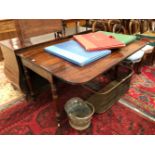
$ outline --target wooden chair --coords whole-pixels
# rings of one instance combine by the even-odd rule
[[[126,34],[129,34],[129,27],[130,19],[121,19],[121,23],[124,27],[126,31]]]
[[[113,27],[112,32],[126,34],[127,33],[125,27],[121,24],[115,24]]]
[[[93,32],[98,31],[108,31],[108,27],[107,26],[106,21],[102,20],[96,20],[98,21],[94,21],[92,25],[92,30]]]
[[[131,35],[135,34],[140,33],[140,24],[139,20],[130,20],[129,25],[129,34]]]
[[[137,51],[136,53],[129,57],[123,62],[126,64],[132,66],[135,72],[135,73],[139,74],[141,69],[142,63],[141,61],[143,57],[144,53],[143,51]],[[127,33],[125,27],[121,24],[115,24],[113,27],[113,32],[118,33],[126,34]],[[133,58],[136,57],[137,54],[137,59],[134,60]],[[130,31],[131,33],[131,28]],[[131,24],[130,26],[132,26]]]
[[[151,42],[150,44],[145,46],[146,48],[147,46],[149,47],[145,49],[145,52],[143,60],[143,64],[151,66],[154,64],[155,58],[155,46],[153,45],[151,45]]]
[[[140,33],[143,33],[150,30],[149,21],[147,20],[140,20]]]
[[[144,33],[142,32],[147,31],[149,30],[149,25],[148,21],[144,20],[131,20],[129,24],[129,30],[130,34]],[[137,64],[138,73],[140,73],[140,69],[144,63],[145,65],[146,63],[150,65],[150,60],[154,59],[153,58],[153,53],[152,55],[153,46],[152,48],[150,47],[145,46],[142,50],[144,53],[144,54],[140,62],[138,63]]]
[[[141,33],[145,33],[145,35],[149,35],[148,36],[152,34],[150,33],[155,33],[151,31],[155,31],[155,20],[153,19],[146,19],[148,20],[144,19],[146,20],[139,20],[140,22],[140,31]],[[143,64],[148,65],[152,65],[154,64],[155,56],[154,42],[152,46],[151,44],[153,43],[150,43],[150,48],[148,44],[146,47],[145,49],[144,47],[145,51],[145,52],[143,60]]]
[[[111,19],[109,20],[108,21],[108,31],[110,32],[114,31],[113,30],[114,25],[119,24],[121,24],[121,20],[117,19]]]

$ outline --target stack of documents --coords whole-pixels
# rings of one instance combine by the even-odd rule
[[[105,50],[89,52],[84,49],[80,44],[73,40],[70,40],[65,42],[53,45],[45,48],[45,51],[51,54],[55,55],[68,61],[80,66],[83,66],[95,61],[110,54],[111,54],[111,50]]]
[[[80,35],[75,35],[73,38],[84,47],[87,51],[102,50],[107,49],[111,49],[116,48],[123,47],[126,45],[123,42],[115,38],[114,36],[110,35],[109,36],[103,33],[95,32],[93,33],[86,34]]]
[[[127,44],[136,40],[136,36],[126,35],[122,34],[118,34],[109,32],[99,31],[99,32],[92,33],[80,35],[76,35],[72,38],[75,40],[70,40],[65,42],[53,45],[45,48],[45,51],[49,53],[64,59],[79,66],[84,66],[99,59],[111,54],[111,49],[116,48],[124,47]]]

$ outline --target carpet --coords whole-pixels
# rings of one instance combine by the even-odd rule
[[[140,75],[136,75],[136,73],[132,78],[130,88],[128,92],[123,96],[123,100],[127,101],[131,106],[142,111],[142,113],[146,114],[149,117],[155,118],[155,66],[145,66],[142,68],[142,72]]]
[[[6,135],[29,135],[33,134],[38,135],[93,135],[118,135],[149,134],[155,134],[155,123],[148,120],[140,116],[128,108],[119,103],[117,103],[110,109],[106,112],[102,114],[94,114],[91,125],[87,130],[83,131],[77,131],[71,128],[68,122],[67,116],[63,112],[63,118],[61,124],[62,124],[61,128],[57,128],[56,120],[55,115],[55,108],[54,103],[51,98],[50,90],[43,93],[36,98],[36,101],[32,101],[28,102],[26,100],[20,101],[20,103],[0,112],[0,134]],[[62,111],[64,105],[66,101],[72,97],[78,97],[85,98],[88,94],[88,92],[83,90],[83,88],[79,86],[73,86],[66,84],[62,84],[64,85],[59,86],[58,92],[60,96],[59,101],[61,103]]]
[[[51,135],[55,134],[60,135],[77,135],[81,134],[86,135],[115,135],[119,134],[123,135],[140,134],[155,134],[155,122],[150,120],[148,116],[150,116],[154,118],[155,114],[155,67],[145,66],[142,69],[142,74],[133,76],[131,81],[131,85],[129,90],[122,98],[119,102],[113,105],[111,109],[106,112],[102,114],[94,114],[91,125],[87,130],[83,131],[77,131],[71,128],[68,122],[67,116],[63,110],[63,107],[67,100],[73,97],[80,97],[84,99],[89,95],[89,92],[83,89],[82,87],[69,85],[70,84],[61,83],[57,85],[58,89],[58,94],[60,97],[58,101],[61,105],[62,109],[61,110],[63,114],[62,124],[61,128],[57,128],[57,125],[55,115],[55,107],[50,90],[46,90],[37,96],[35,101],[27,101],[22,97],[17,101],[12,104],[8,104],[8,98],[10,100],[11,98],[9,94],[18,99],[18,94],[21,92],[12,93],[17,90],[12,89],[10,94],[9,91],[2,91],[7,97],[5,104],[1,104],[0,113],[0,134],[16,135],[23,134],[33,134],[37,135],[44,134]],[[9,82],[4,75],[2,71],[2,62],[1,65],[1,71],[0,75],[1,81],[1,86],[0,90],[2,90],[2,81],[8,83]],[[127,102],[124,104],[120,101],[123,100]],[[132,106],[135,110],[129,108]],[[140,109],[142,113],[137,112]],[[146,113],[144,118],[142,114],[143,114]]]
[[[0,110],[6,108],[11,105],[16,103],[16,101],[22,98],[23,98],[24,94],[20,91],[19,90],[15,90],[13,86],[12,86],[10,82],[7,78],[4,73],[4,61],[0,61]]]

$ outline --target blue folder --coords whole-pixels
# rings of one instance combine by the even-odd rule
[[[80,44],[73,40],[70,40],[65,42],[53,45],[45,48],[45,51],[51,54],[55,55],[68,61],[75,64],[80,66],[84,66],[101,58],[110,54],[111,54],[111,50],[107,50],[93,51],[86,51]]]

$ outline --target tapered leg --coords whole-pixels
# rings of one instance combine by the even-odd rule
[[[25,74],[26,82],[28,86],[29,91],[32,98],[34,95],[34,94],[32,86],[30,77],[28,71],[28,70],[23,64],[24,74]]]
[[[152,52],[152,61],[151,59],[152,62],[152,66],[154,64],[155,60],[155,46]]]
[[[141,74],[141,69],[143,65],[143,60],[142,60],[139,62],[134,64],[134,69],[136,74]]]
[[[155,54],[153,50],[152,53],[150,53],[146,54],[146,57],[145,62],[146,60],[145,64],[151,66],[153,65],[154,61]]]
[[[114,69],[114,79],[117,79],[118,77],[118,67],[120,66],[116,65]]]
[[[57,92],[56,87],[53,80],[53,79],[52,75],[50,81],[51,87],[52,97],[54,104],[56,112],[56,116],[57,122],[58,127],[60,127],[60,106],[59,105]]]

